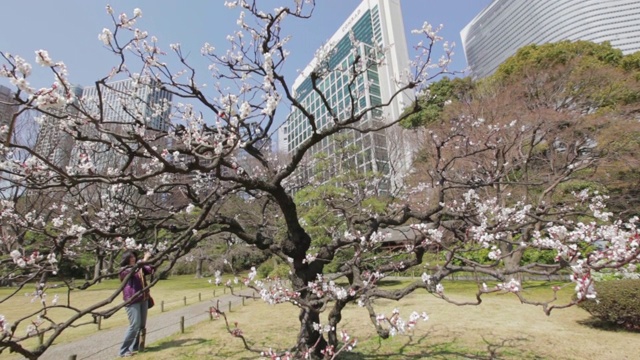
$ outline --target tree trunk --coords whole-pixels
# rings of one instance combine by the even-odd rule
[[[114,264],[116,257],[114,253],[110,253],[107,260],[106,268],[107,268],[109,273],[113,273],[114,271]]]
[[[201,278],[203,277],[202,272],[203,264],[205,259],[203,258],[197,258],[196,262],[195,277],[196,278]]]
[[[341,314],[342,311],[346,305],[346,302],[341,301],[337,301],[329,314],[328,319],[329,325],[331,328],[327,335],[328,339],[328,345],[332,346],[337,349],[339,340],[337,334],[337,326],[341,320],[342,317]]]
[[[96,264],[94,265],[93,278],[93,279],[97,279],[100,277],[103,267],[104,256],[105,255],[101,254],[100,250],[96,250]]]
[[[500,246],[500,249],[503,254],[508,254],[512,252],[512,254],[503,258],[504,266],[507,271],[518,269],[523,255],[524,249],[520,248],[516,248],[512,242],[512,238],[510,235],[508,238],[508,243],[504,243],[504,244]],[[520,279],[521,274],[517,274],[514,278]]]
[[[313,357],[318,359],[322,358],[321,351],[328,345],[326,340],[322,337],[321,333],[313,328],[313,323],[320,324],[320,319],[319,312],[314,310],[305,309],[301,309],[299,317],[301,325],[300,333],[298,339],[298,343],[297,347],[300,352],[303,353],[312,348],[314,349],[312,352]]]

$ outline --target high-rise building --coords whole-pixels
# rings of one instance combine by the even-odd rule
[[[13,115],[17,109],[13,98],[13,94],[10,89],[4,86],[0,85],[0,126],[8,125]]]
[[[89,114],[100,123],[100,127],[116,135],[122,135],[135,131],[136,126],[144,126],[152,131],[166,132],[169,126],[169,118],[172,95],[168,92],[152,85],[143,85],[131,79],[100,85],[100,100],[98,96],[98,90],[95,86],[83,88],[74,86],[73,91],[77,99],[74,106],[68,106],[66,110],[60,112],[60,116],[76,117],[85,116],[80,114],[78,108]],[[59,127],[60,121],[51,116],[43,116],[40,122],[40,132],[36,146],[37,151],[41,154],[45,154],[52,163],[61,167],[77,163],[81,157],[89,157],[99,172],[109,167],[116,167],[124,161],[123,157],[113,150],[111,146],[101,141],[76,143],[71,136]],[[80,126],[80,130],[90,137],[100,136],[103,141],[106,134],[98,135],[95,125],[88,125]]]
[[[103,121],[116,124],[125,124],[137,121],[143,122],[147,127],[159,131],[168,131],[168,117],[170,109],[170,103],[172,99],[172,94],[165,90],[153,85],[144,84],[132,79],[128,79],[108,83],[100,88],[103,105],[103,113],[102,117]],[[97,109],[98,89],[96,86],[84,88],[82,94],[83,102]]]
[[[640,50],[640,2],[636,0],[495,0],[475,17],[461,32],[462,43],[467,61],[471,69],[473,78],[482,78],[492,74],[500,64],[522,47],[531,44],[540,44],[568,40],[572,41],[583,40],[599,43],[606,42],[628,54]]]
[[[74,138],[60,127],[62,123],[57,117],[43,114],[39,118],[39,131],[35,146],[36,152],[44,157],[52,164],[58,167],[63,168],[67,166],[71,158],[71,154],[74,144]],[[78,112],[74,106],[68,106],[63,110],[49,110],[58,117],[77,116]],[[74,86],[71,90],[75,97],[75,105],[77,106],[83,90],[81,86]]]
[[[111,141],[117,142],[116,136],[126,136],[130,133],[135,132],[137,127],[145,127],[146,131],[165,132],[169,129],[169,122],[172,94],[153,84],[145,84],[135,79],[128,79],[109,83],[100,86],[99,92],[97,86],[85,87],[82,93],[83,104],[94,117],[100,119],[102,128],[114,134],[109,136]],[[98,173],[108,168],[117,168],[123,165],[126,159],[108,144],[84,142],[76,147],[72,156],[74,162],[85,156],[91,159]],[[102,99],[102,115],[99,114],[99,93]],[[93,126],[88,126],[84,130],[90,133],[96,131]],[[165,143],[154,141],[154,145],[161,147],[167,147]],[[134,151],[136,146],[132,145]]]
[[[283,154],[288,153],[289,149],[288,144],[288,138],[287,125],[285,122],[277,131],[277,147],[276,149],[279,154]]]
[[[324,59],[314,58],[294,82],[293,89],[298,101],[312,114],[319,129],[324,129],[331,125],[335,119],[345,119],[352,111],[356,114],[362,109],[389,102],[399,88],[398,81],[409,66],[409,59],[401,8],[399,0],[363,0],[329,40],[323,50],[330,54]],[[352,149],[350,153],[342,152],[341,159],[335,162],[361,172],[374,171],[390,176],[391,180],[398,174],[391,169],[392,162],[401,173],[408,167],[407,153],[402,146],[402,136],[390,142],[388,130],[364,133],[353,130],[347,132],[339,142],[326,138],[311,148],[308,154],[312,158],[317,154],[322,153],[332,156],[348,148]],[[293,153],[313,132],[309,119],[298,108],[293,110],[279,131],[278,148]],[[413,101],[413,92],[407,91],[394,98],[382,111],[371,113],[360,122],[360,126],[369,127],[378,126],[398,120],[404,107]],[[384,57],[384,61],[379,65],[372,67],[353,81],[349,70],[357,56],[366,60]],[[331,115],[322,98],[326,99],[335,116]],[[317,77],[318,71],[323,73],[321,77]]]

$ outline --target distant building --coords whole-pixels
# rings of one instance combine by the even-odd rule
[[[61,122],[58,117],[47,115],[41,115],[39,119],[39,131],[35,146],[36,152],[44,157],[52,164],[58,167],[63,168],[69,164],[71,157],[71,153],[75,143],[73,137],[63,130],[60,126]],[[78,112],[73,106],[69,106],[64,110],[51,111],[57,116],[63,117],[72,116],[77,116]],[[82,95],[82,87],[74,86],[71,90],[76,98],[75,104],[78,105],[78,100]]]
[[[364,108],[389,102],[393,94],[398,91],[397,81],[403,72],[410,67],[401,8],[399,0],[364,0],[353,12],[330,39],[326,48],[332,54],[322,65],[317,57],[305,68],[293,84],[293,90],[298,101],[312,113],[319,129],[327,128],[334,120],[313,87],[311,74],[320,67],[325,67],[329,70],[326,76],[316,80],[316,84],[340,119],[348,117],[353,103],[355,113]],[[339,144],[328,137],[311,148],[308,154],[312,159],[316,154],[323,153],[333,156],[346,148],[355,149],[334,162],[361,172],[374,171],[393,177],[391,163],[402,172],[407,168],[411,157],[403,148],[401,135],[391,143],[387,131],[364,133],[350,130]],[[298,109],[293,110],[278,133],[278,148],[292,155],[312,134],[312,128],[308,118]],[[368,126],[378,126],[394,121],[400,117],[404,106],[409,105],[413,100],[413,92],[407,91],[394,99],[384,110],[368,116],[359,123]],[[336,69],[348,69],[357,56],[367,59],[381,56],[377,51],[385,48],[384,64],[373,68],[357,78],[349,90],[349,71]],[[349,33],[359,42],[358,48],[354,48]]]
[[[471,69],[473,78],[482,78],[494,73],[498,66],[522,47],[531,44],[540,44],[556,42],[564,40],[584,40],[598,43],[609,42],[613,47],[621,50],[626,55],[640,50],[640,2],[635,0],[495,0],[475,17],[461,32],[462,43],[467,61]]]
[[[0,126],[8,125],[12,117],[16,110],[17,110],[12,91],[8,88],[4,86],[0,85]]]
[[[284,123],[277,131],[277,152],[281,154],[285,154],[289,152],[289,145],[288,138],[287,123]]]
[[[172,94],[156,86],[150,85],[143,85],[131,79],[118,81],[112,82],[100,87],[100,91],[102,95],[103,107],[103,111],[102,118],[103,122],[118,124],[129,124],[139,121],[143,122],[146,126],[155,130],[166,132],[169,126],[168,119]],[[82,97],[84,103],[90,103],[97,110],[98,88],[95,86],[83,88]]]
[[[125,135],[134,131],[138,125],[152,131],[166,132],[169,126],[169,117],[172,97],[170,93],[157,87],[140,84],[131,79],[109,83],[105,85],[100,85],[102,109],[99,102],[98,90],[95,86],[83,88],[75,86],[73,90],[77,99],[76,106],[68,106],[66,110],[59,112],[60,116],[75,117],[85,116],[80,114],[77,109],[78,105],[93,118],[100,123],[102,128],[115,134]],[[97,171],[101,172],[109,167],[116,167],[124,163],[124,156],[114,151],[110,144],[96,141],[85,141],[78,143],[58,124],[62,123],[56,117],[44,115],[40,122],[40,129],[36,149],[41,154],[47,154],[48,159],[58,166],[64,167],[70,164],[77,164],[81,157],[88,156],[93,162]],[[95,125],[85,125],[78,128],[91,137],[99,137],[115,142],[115,137],[104,134],[98,134]]]
[[[145,133],[156,132],[165,132],[169,129],[172,94],[165,90],[153,85],[142,84],[132,79],[112,82],[100,87],[100,92],[102,100],[102,112],[100,114],[98,88],[94,86],[84,88],[82,94],[82,103],[92,114],[93,118],[100,120],[102,128],[111,132],[116,135],[130,136],[138,128],[146,128]],[[101,173],[108,168],[117,168],[123,165],[126,160],[124,156],[113,149],[109,144],[92,142],[83,142],[74,148],[73,160],[76,164],[82,156],[88,156],[92,160],[97,172]],[[167,143],[157,142],[153,144],[161,148],[167,147]],[[84,130],[90,132],[96,130],[91,126],[87,126]],[[117,141],[114,135],[108,135],[110,141]]]

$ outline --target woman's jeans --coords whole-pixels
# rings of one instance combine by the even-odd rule
[[[147,311],[147,300],[131,304],[125,307],[129,321],[129,325],[122,345],[119,354],[123,355],[128,352],[138,351],[139,345],[139,332],[146,327]]]

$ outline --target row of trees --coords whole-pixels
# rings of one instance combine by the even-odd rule
[[[530,53],[506,64],[495,77],[487,81],[455,80],[428,85],[436,77],[448,72],[446,58],[431,64],[431,50],[441,37],[427,24],[415,32],[425,38],[408,78],[398,79],[397,94],[412,88],[425,95],[400,118],[386,120],[418,126],[419,156],[410,176],[394,192],[380,186],[381,175],[344,171],[325,183],[314,183],[292,195],[304,179],[296,174],[312,146],[346,131],[383,131],[363,121],[384,109],[385,104],[333,114],[331,103],[324,104],[335,120],[321,129],[311,111],[298,101],[282,71],[288,55],[285,32],[287,18],[307,18],[313,12],[313,1],[300,1],[268,12],[254,2],[228,2],[242,9],[237,32],[229,37],[228,52],[220,52],[206,43],[200,53],[213,64],[202,74],[189,64],[179,44],[173,44],[167,56],[156,39],[135,27],[143,12],[117,15],[108,7],[114,25],[100,34],[101,41],[120,61],[108,76],[96,81],[97,98],[76,100],[63,63],[51,60],[45,51],[37,51],[36,63],[51,70],[56,82],[50,88],[34,89],[27,83],[32,67],[21,57],[5,54],[0,74],[16,85],[20,109],[5,132],[1,170],[7,189],[0,214],[3,229],[2,278],[19,286],[0,304],[36,282],[42,306],[20,319],[1,319],[0,349],[15,351],[32,360],[41,355],[67,327],[78,325],[86,314],[108,317],[124,305],[116,300],[121,289],[85,308],[75,308],[72,295],[116,274],[117,269],[107,267],[82,284],[57,276],[70,290],[67,304],[49,303],[44,296],[48,281],[64,266],[83,256],[114,257],[125,248],[142,248],[156,252],[150,262],[169,271],[185,256],[197,256],[198,246],[219,234],[228,234],[268,256],[279,258],[289,269],[288,280],[257,280],[254,272],[244,281],[270,303],[291,302],[299,307],[300,330],[291,347],[273,356],[332,358],[342,347],[352,348],[352,340],[340,333],[341,314],[351,302],[367,308],[372,325],[383,339],[414,326],[422,309],[413,314],[377,314],[375,299],[399,300],[419,290],[451,302],[440,281],[453,274],[467,272],[493,277],[496,283],[479,284],[475,305],[489,292],[512,292],[524,302],[542,306],[546,312],[594,297],[591,272],[609,269],[634,273],[639,253],[635,218],[619,220],[605,209],[606,196],[596,192],[602,165],[626,164],[625,174],[634,174],[637,168],[621,149],[631,150],[634,142],[613,134],[624,128],[624,135],[637,140],[637,69],[616,51],[589,45],[597,60],[566,50],[566,60],[533,66]],[[149,127],[149,112],[127,107],[124,120],[106,117],[108,101],[100,95],[112,89],[110,80],[128,78],[141,86],[161,87],[186,103],[173,105],[171,129],[163,133]],[[52,157],[17,140],[23,111],[35,111],[55,121],[57,128],[86,150],[69,166],[58,166]],[[274,131],[278,104],[302,111],[314,131],[289,158],[273,155],[262,146]],[[515,276],[522,274],[548,275],[569,272],[576,285],[576,299],[567,304],[526,300]],[[376,286],[388,273],[421,268],[426,254],[438,250],[443,260],[423,274],[421,281],[390,291]],[[348,69],[317,68],[315,79],[340,70],[354,80],[385,60],[383,48],[375,59],[357,57]],[[390,230],[405,225],[413,229],[401,248],[386,247]],[[554,251],[554,263],[521,262],[527,250]],[[92,150],[105,148],[119,156],[119,161],[107,167],[96,165]],[[23,342],[40,332],[47,335],[43,344],[31,350]],[[212,76],[218,83],[206,90],[198,86],[200,75]],[[61,320],[48,316],[52,308],[67,308],[71,315]],[[489,261],[476,261],[474,253],[485,248]],[[168,104],[144,104],[161,114]],[[337,277],[347,278],[347,285],[336,285]],[[352,88],[352,104],[361,95]],[[136,97],[135,89],[119,96]],[[180,65],[167,65],[172,55]]]

